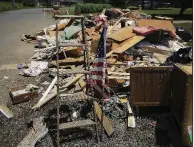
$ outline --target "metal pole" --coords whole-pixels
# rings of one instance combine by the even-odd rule
[[[101,103],[102,107],[101,120],[101,132],[100,139],[102,142],[103,136],[103,130],[104,132],[103,125],[103,118],[104,112],[103,108],[104,104],[104,96],[103,98],[104,94],[104,86],[103,84],[102,93],[102,99]]]
[[[58,63],[59,57],[59,53],[58,38],[58,23],[57,22],[59,21],[56,20],[56,42],[57,56],[57,61],[56,59],[57,65],[57,147],[59,147],[59,143],[60,145],[59,140],[59,124],[60,116],[59,111],[60,113],[60,108],[59,93],[59,61]]]

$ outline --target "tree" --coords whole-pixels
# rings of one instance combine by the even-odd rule
[[[183,15],[184,11],[188,8],[191,8],[193,5],[192,1],[193,2],[192,0],[179,0],[179,1],[181,5],[181,9],[179,13],[179,15]]]
[[[15,7],[15,0],[12,0],[12,7]]]
[[[128,1],[130,0],[110,0],[111,5],[117,7],[123,8],[127,7]]]

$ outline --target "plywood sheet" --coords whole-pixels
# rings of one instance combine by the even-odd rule
[[[117,31],[116,31],[108,36],[108,38],[110,38],[117,41],[121,42],[136,35],[137,34],[133,33],[133,27],[131,26],[126,27],[122,28]]]
[[[143,27],[154,26],[159,29],[168,30],[175,32],[176,31],[174,26],[171,21],[167,20],[161,20],[147,19],[141,19],[137,21],[138,25],[138,26]]]
[[[132,47],[139,42],[145,38],[144,36],[132,36],[134,37],[130,38],[122,43],[122,45],[114,50],[112,51],[115,53],[122,53],[127,50],[131,47]]]

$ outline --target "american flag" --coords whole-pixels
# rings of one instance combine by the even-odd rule
[[[95,86],[93,87],[100,87],[105,86],[106,83],[107,85],[107,78],[106,61],[106,36],[107,30],[106,26],[104,26],[100,39],[96,52],[96,55],[92,66],[91,73],[90,81],[92,85],[97,85]]]

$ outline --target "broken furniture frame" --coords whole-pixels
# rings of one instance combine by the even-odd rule
[[[98,142],[98,134],[97,125],[97,121],[95,113],[94,100],[92,96],[91,98],[93,102],[93,106],[94,122],[91,120],[90,119],[77,121],[60,124],[59,122],[60,116],[59,117],[60,107],[60,103],[59,86],[59,49],[60,47],[75,46],[82,46],[84,49],[84,59],[85,65],[84,63],[85,70],[88,70],[88,72],[90,68],[89,59],[89,50],[86,44],[85,34],[84,25],[84,18],[83,16],[67,15],[55,15],[56,23],[56,39],[57,57],[57,94],[57,146],[59,147],[59,130],[61,129],[65,129],[81,127],[85,126],[94,125],[95,125],[96,137]],[[82,32],[82,44],[70,44],[60,43],[58,40],[58,19],[72,19],[70,18],[79,19],[81,20]],[[87,81],[87,72],[83,72],[82,74],[85,74],[85,78]],[[75,72],[72,72],[72,74],[75,74]],[[88,91],[86,88],[86,94]],[[75,99],[75,101],[77,100],[79,99]],[[86,95],[85,95],[86,97],[88,96]],[[87,88],[87,86],[85,87]]]

